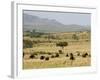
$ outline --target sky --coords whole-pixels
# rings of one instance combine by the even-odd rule
[[[75,13],[67,12],[55,12],[47,11],[49,12],[45,11],[33,11],[29,10],[25,10],[22,12],[30,15],[37,16],[41,18],[45,18],[58,21],[59,22],[66,25],[75,24],[77,25],[88,26],[86,25],[90,26],[91,24],[91,14],[87,13],[77,13],[73,12]]]

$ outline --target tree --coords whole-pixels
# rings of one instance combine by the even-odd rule
[[[50,33],[48,33],[48,38],[47,36],[49,43],[50,41],[51,37]]]
[[[74,40],[79,40],[79,37],[75,34],[73,34],[72,37]]]
[[[33,34],[37,32],[36,31],[34,28],[32,31]]]
[[[36,35],[36,30],[34,29],[30,32],[30,36],[31,38],[34,37],[35,33]]]
[[[33,38],[33,37],[37,38],[42,36],[43,35],[45,34],[43,32],[39,32],[34,29],[30,32],[30,37]]]
[[[32,48],[33,46],[33,42],[30,40],[23,40],[23,47],[26,48]]]
[[[55,44],[57,45],[55,46],[58,46],[62,48],[63,50],[65,46],[68,46],[68,42],[60,42]]]

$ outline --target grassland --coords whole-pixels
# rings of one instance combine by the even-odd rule
[[[34,69],[45,68],[49,68],[66,67],[73,67],[90,66],[91,64],[91,51],[90,53],[91,47],[91,43],[90,32],[86,31],[82,32],[60,32],[56,33],[42,34],[43,35],[36,37],[38,36],[31,36],[30,38],[29,33],[24,32],[26,33],[25,34],[23,38],[24,40],[28,40],[32,42],[30,45],[32,46],[30,47],[24,47],[23,50],[23,55],[24,53],[23,60],[23,69]],[[60,46],[55,45],[60,42],[67,42],[68,44],[68,45],[63,47],[63,48]],[[71,59],[71,55],[69,54],[72,54],[73,59]],[[45,58],[41,58],[42,55]],[[45,59],[48,57],[50,59]],[[73,34],[75,35],[73,38]]]

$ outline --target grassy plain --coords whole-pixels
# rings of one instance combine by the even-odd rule
[[[24,40],[29,40],[37,42],[38,43],[34,43],[31,48],[23,48],[24,57],[23,58],[23,69],[34,69],[45,68],[49,68],[66,67],[75,67],[86,66],[90,66],[91,64],[91,45],[90,32],[66,32],[62,33],[51,33],[49,34],[53,36],[56,38],[47,38],[48,35],[45,35],[45,34],[40,37],[34,37],[24,36]],[[60,46],[56,46],[56,42],[57,43],[60,42],[68,42],[68,46],[66,46],[62,49]],[[40,57],[42,56],[49,57],[49,60],[44,60],[46,59],[41,60]],[[74,60],[70,60],[70,53],[72,53],[73,54],[75,58]],[[77,39],[72,38],[73,34],[77,34],[77,35],[79,39],[75,40]],[[59,56],[57,57],[52,58],[51,56],[56,54],[59,54]],[[82,55],[86,53],[89,55],[85,57],[82,57]],[[35,58],[30,58],[31,55],[35,55]],[[62,50],[63,54],[60,54],[59,51],[60,50]],[[66,54],[68,54],[67,58],[66,55]],[[79,54],[81,55],[76,55]]]

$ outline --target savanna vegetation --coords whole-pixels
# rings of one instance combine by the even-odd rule
[[[38,32],[35,30],[31,30],[33,31],[24,31],[23,38],[23,69],[46,68],[64,67],[73,67],[90,66],[91,64],[91,54],[90,50],[91,40],[90,34],[91,35],[90,31],[86,31],[72,32],[56,32],[48,33]]]

